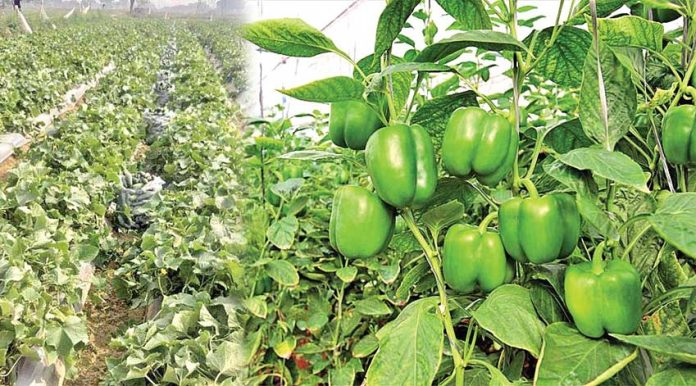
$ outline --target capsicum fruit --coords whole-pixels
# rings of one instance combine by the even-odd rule
[[[519,198],[510,199],[501,205],[499,211],[499,228],[504,247],[508,254],[516,260],[521,262],[544,263],[568,256],[575,248],[579,238],[581,221],[575,202],[570,195],[555,193],[543,197]]]
[[[696,106],[692,105],[681,105],[669,109],[663,118],[662,129],[662,143],[666,159],[672,163],[682,165],[693,165],[696,161]]]
[[[442,159],[445,170],[452,175],[460,177],[467,177],[474,176],[482,183],[488,185],[495,185],[507,175],[512,169],[519,142],[518,136],[514,128],[506,118],[477,107],[464,107],[454,111],[447,124],[442,141]]]
[[[361,150],[365,149],[366,144],[371,135],[378,129],[383,126],[379,117],[375,111],[364,101],[352,100],[332,103],[331,107],[329,125],[329,135],[333,143],[340,147],[345,147],[357,150]]]
[[[488,231],[482,222],[482,226],[476,227],[469,225],[457,224],[449,228],[444,241],[443,254],[443,266],[444,278],[449,287],[458,292],[464,294],[472,292],[477,284],[482,291],[489,292],[503,284],[510,278],[511,267],[507,262],[506,254],[499,233]]]
[[[632,334],[636,331],[640,323],[642,315],[641,308],[641,282],[639,274],[631,264],[625,261],[617,260],[602,261],[601,256],[604,248],[602,243],[596,249],[592,261],[569,266],[566,270],[564,282],[565,300],[577,328],[583,334],[592,338],[602,337],[606,333]]]
[[[397,208],[412,207],[417,208],[423,206],[434,194],[437,184],[437,169],[433,146],[430,136],[424,128],[418,125],[409,126],[402,124],[398,124],[381,129],[371,136],[367,144],[365,152],[367,170],[377,193],[382,200]]]
[[[329,229],[330,245],[347,258],[364,258],[376,255],[387,247],[393,234],[395,221],[395,212],[383,202],[375,194],[360,186],[342,186],[336,192],[334,196]]]

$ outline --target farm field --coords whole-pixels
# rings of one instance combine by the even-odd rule
[[[243,337],[235,297],[234,267],[239,264],[243,241],[236,198],[243,190],[238,182],[243,119],[221,73],[216,72],[201,40],[198,22],[104,18],[92,18],[66,23],[59,28],[3,39],[0,57],[2,132],[23,134],[32,143],[16,150],[10,164],[3,164],[0,272],[0,384],[15,384],[33,379],[49,386],[64,381],[70,385],[170,383],[197,385],[209,382],[228,385],[241,384],[242,366],[227,355],[238,351]],[[46,127],[33,118],[62,104],[66,92],[88,82],[91,86]],[[226,51],[241,53],[240,40],[228,35]],[[241,85],[244,67],[236,64]],[[228,67],[225,77],[233,77]]]
[[[41,14],[34,3],[25,11],[31,34],[17,12],[3,7],[0,19],[0,385],[66,386],[253,386],[419,386],[696,385],[696,145],[696,4],[686,0],[390,0],[379,4],[356,1],[312,8],[338,10],[319,22],[317,14],[278,18],[272,0],[240,2],[239,17],[220,18],[226,3],[178,5],[175,15],[161,7],[91,11],[82,5],[68,18],[64,9]],[[363,18],[353,40],[332,34],[357,28],[350,16]],[[311,2],[291,0],[301,15]]]

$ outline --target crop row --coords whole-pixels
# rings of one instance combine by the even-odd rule
[[[46,54],[38,66],[69,68],[84,76],[111,59],[116,63],[116,70],[103,79],[97,87],[86,95],[84,106],[56,123],[56,134],[35,145],[0,184],[0,244],[0,369],[0,373],[10,378],[20,356],[36,360],[44,352],[47,364],[61,360],[66,366],[69,376],[76,371],[73,367],[76,350],[89,343],[84,314],[76,309],[85,295],[85,287],[79,276],[86,263],[106,260],[120,252],[119,243],[106,219],[110,216],[109,205],[115,198],[121,169],[131,166],[133,154],[144,135],[142,127],[142,111],[154,104],[153,86],[163,39],[159,24],[137,24],[130,22],[130,27],[118,23],[95,26],[92,32],[82,29],[75,30],[72,38],[68,28],[60,33],[16,39],[21,47],[25,39],[41,47],[52,44],[53,39],[67,39],[59,57],[46,47]],[[58,83],[46,88],[57,94]],[[96,48],[109,38],[108,48]]]
[[[160,176],[168,183],[152,212],[152,223],[140,237],[140,241],[125,253],[116,272],[115,283],[121,296],[129,297],[134,306],[152,304],[155,299],[161,299],[161,308],[152,318],[130,328],[111,342],[121,352],[118,358],[110,358],[107,384],[122,384],[127,381],[134,385],[171,383],[182,385],[202,385],[214,380],[222,385],[241,385],[242,332],[237,312],[241,307],[237,287],[243,273],[239,259],[245,245],[238,203],[240,187],[237,182],[240,154],[237,107],[229,102],[221,81],[209,62],[203,48],[188,30],[182,28],[175,31],[177,54],[173,69],[173,91],[165,107],[174,112],[174,118],[150,147],[140,169]]]
[[[223,80],[226,88],[231,97],[236,97],[247,89],[248,85],[248,80],[246,76],[246,57],[241,40],[237,34],[238,27],[234,24],[227,21],[219,21],[215,22],[189,22],[189,29],[193,32],[212,58],[212,61]]]
[[[145,23],[128,20],[115,20],[104,18],[97,18],[91,21],[84,21],[67,24],[58,30],[47,30],[41,33],[26,35],[0,40],[0,131],[27,132],[32,128],[28,120],[54,107],[61,102],[64,94],[74,87],[89,80],[101,69],[114,59],[128,55],[132,41],[138,40],[140,35],[148,32]]]

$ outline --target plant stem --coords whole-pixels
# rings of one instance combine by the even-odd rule
[[[412,96],[406,112],[406,117],[404,121],[408,124],[410,124],[410,118],[417,94],[421,84],[424,77],[421,73],[418,73],[417,80],[413,90],[413,94]]]
[[[602,243],[598,244],[593,253],[592,262],[592,272],[597,275],[602,273],[604,271],[603,262],[602,256],[605,249],[605,242],[600,242]]]
[[[335,330],[332,344],[334,353],[334,360],[336,360],[340,353],[338,349],[338,341],[340,336],[340,332],[342,317],[342,304],[344,296],[345,286],[345,282],[342,282],[338,297],[337,313],[336,322],[336,326]]]
[[[544,133],[538,132],[535,145],[532,156],[529,168],[525,176],[526,179],[531,179],[537,164],[539,156],[541,152],[543,141],[548,131]]]
[[[439,262],[434,251],[421,232],[417,225],[410,209],[404,209],[401,215],[404,221],[424,251],[426,259],[435,277],[437,286],[440,303],[439,310],[443,318],[444,326],[451,348],[455,368],[463,368],[462,358],[453,325],[453,322],[450,314],[446,290]],[[463,380],[457,373],[457,386],[463,386]]]
[[[486,232],[488,226],[492,221],[498,217],[498,213],[499,212],[496,211],[489,213],[482,221],[479,226],[479,232],[482,233]]]
[[[607,180],[607,186],[608,184],[607,193],[606,211],[611,212],[613,208],[614,204],[614,198],[616,190],[616,184],[611,181]]]
[[[682,96],[685,90],[689,85],[689,83],[693,74],[696,69],[696,61],[692,58],[687,69],[685,74],[680,83],[677,93],[671,103],[669,108],[675,107],[681,99]]]
[[[523,187],[524,186],[525,187],[529,194],[532,198],[538,198],[539,196],[538,192],[535,186],[530,179],[526,178],[525,178],[520,181]]]

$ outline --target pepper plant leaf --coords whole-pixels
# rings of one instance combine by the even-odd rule
[[[417,57],[414,61],[421,62],[436,62],[458,51],[471,47],[481,48],[491,51],[526,51],[527,47],[521,42],[509,34],[497,31],[487,30],[480,30],[476,31],[468,31],[456,34],[449,38],[444,39],[425,48]]]
[[[300,19],[294,18],[284,18],[280,19],[274,19],[264,20],[244,25],[240,32],[242,37],[264,49],[274,53],[295,57],[312,57],[320,54],[332,52],[338,53],[342,52],[335,45],[332,40],[327,37],[320,31]]]
[[[544,326],[537,316],[528,289],[517,285],[509,284],[497,288],[491,292],[483,303],[473,314],[475,319],[482,328],[488,331],[505,344],[528,351],[535,357],[539,356],[541,349]]]
[[[309,102],[328,103],[361,99],[365,89],[362,83],[346,76],[338,76],[311,82],[304,85],[289,89],[283,89],[278,91],[293,98]]]
[[[544,334],[544,346],[540,357],[534,384],[540,386],[600,384],[617,373],[637,357],[637,350],[630,346],[622,343],[613,343],[606,339],[590,339],[581,334],[567,323],[559,322],[548,326]]]
[[[366,375],[366,385],[371,386],[390,384],[407,385],[421,385],[432,384],[441,361],[444,344],[443,326],[441,318],[437,314],[438,299],[431,297],[418,300],[408,305],[394,321],[390,322],[377,332],[377,337],[379,341],[379,348],[372,361]]]
[[[603,110],[600,95],[600,88],[597,53],[595,49],[590,49],[584,64],[582,87],[580,91],[579,116],[584,130],[588,137],[600,144],[607,150],[613,150],[617,142],[628,132],[631,127],[637,106],[636,90],[633,84],[630,71],[622,64],[610,47],[603,43],[600,44],[599,61],[601,65],[601,74],[604,81],[604,91],[606,96],[608,120],[605,125]]]
[[[493,27],[489,16],[481,0],[437,0],[437,3],[451,16],[459,23],[460,28],[468,30],[489,30]]]

